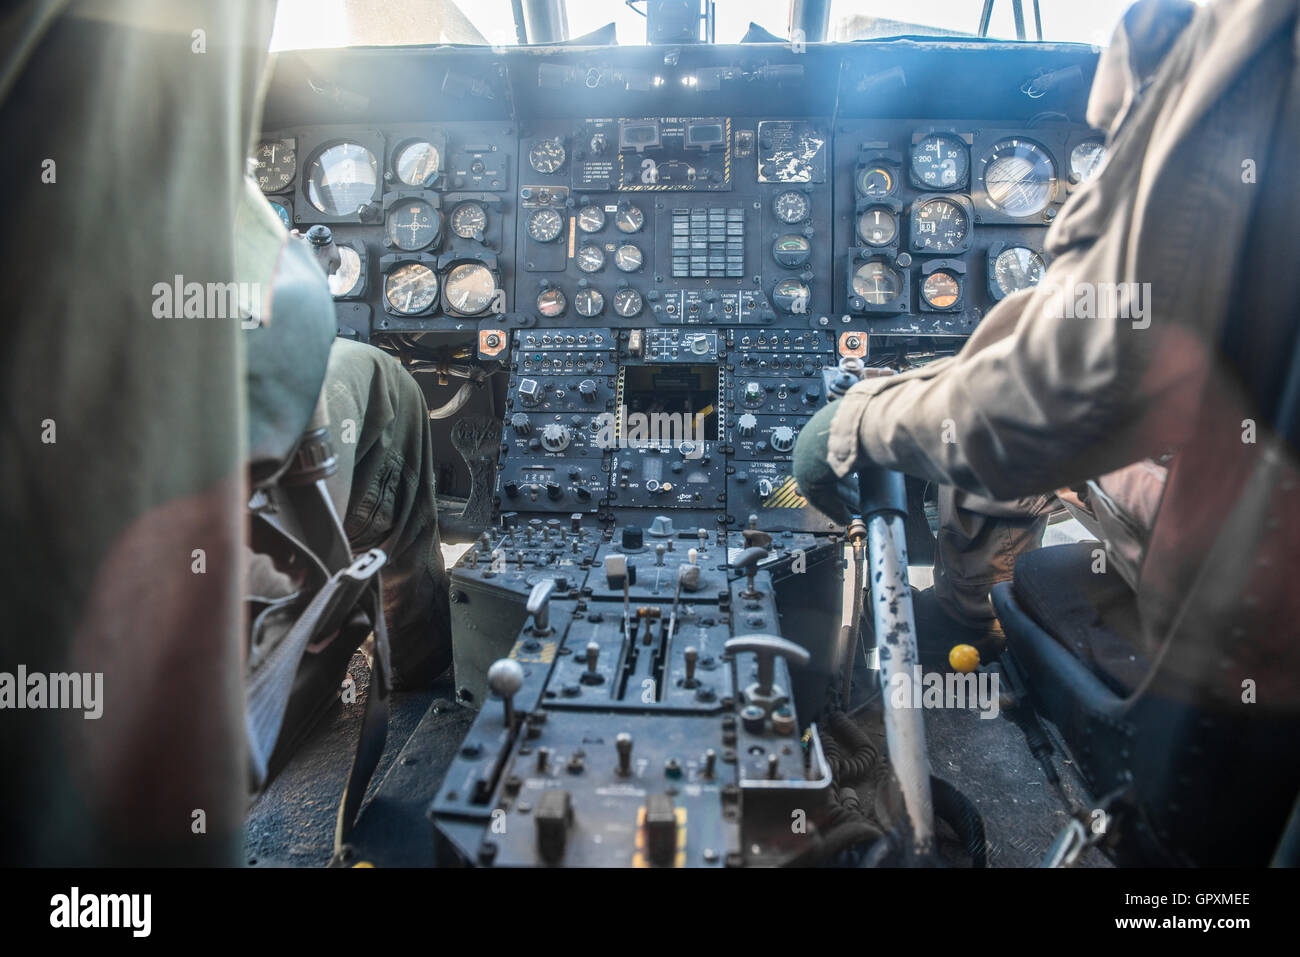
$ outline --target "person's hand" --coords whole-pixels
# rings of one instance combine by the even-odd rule
[[[856,474],[858,463],[842,478],[836,475],[830,465],[827,445],[832,421],[839,407],[838,402],[831,402],[815,414],[801,430],[793,454],[794,475],[801,493],[814,506],[840,525],[847,525],[859,507],[859,496]],[[894,369],[870,367],[864,370],[864,378],[876,378],[895,375]]]

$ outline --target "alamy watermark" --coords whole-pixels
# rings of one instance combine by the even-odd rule
[[[899,671],[889,676],[887,692],[891,706],[900,709],[974,709],[979,711],[981,720],[996,718],[1000,711],[1000,676],[997,672],[985,671],[964,673],[956,672],[924,672],[919,665],[914,665],[910,671]]]
[[[261,284],[257,282],[208,282],[186,281],[182,275],[176,274],[171,282],[156,282],[151,289],[153,297],[152,313],[155,318],[178,319],[238,319],[242,329],[254,329],[260,324],[257,315],[263,302]]]
[[[0,710],[82,710],[84,719],[98,720],[103,714],[103,673],[54,673],[28,672],[26,666],[20,664],[14,673],[0,671]]]
[[[1147,329],[1151,323],[1151,283],[1121,282],[1070,282],[1060,285],[1044,282],[1039,288],[1046,299],[1043,312],[1048,319],[1130,319],[1134,329]]]
[[[695,459],[703,456],[707,439],[704,414],[654,412],[650,413],[628,412],[625,406],[620,406],[618,413],[604,412],[594,417],[592,425],[594,432],[591,442],[594,446],[603,450],[622,448],[637,449],[664,445],[676,447],[686,459]]]

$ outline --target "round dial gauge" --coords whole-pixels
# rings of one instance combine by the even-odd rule
[[[594,288],[581,289],[575,296],[574,305],[576,311],[584,317],[593,317],[599,314],[604,308],[604,296]]]
[[[532,212],[528,220],[527,227],[528,234],[533,240],[543,243],[551,242],[558,238],[563,229],[563,219],[558,211],[548,207],[542,207]]]
[[[922,204],[914,213],[912,232],[913,248],[919,251],[934,252],[953,252],[962,248],[969,231],[969,217],[965,209],[957,203],[946,199],[932,199]]]
[[[306,188],[308,201],[320,212],[332,216],[346,216],[354,214],[372,200],[379,179],[377,159],[368,149],[358,143],[342,142],[330,146],[320,151],[309,165]]]
[[[990,204],[1010,216],[1020,218],[1033,215],[1044,209],[1053,199],[1056,189],[1056,173],[1054,163],[1043,148],[1032,142],[1016,139],[1007,139],[994,146],[986,162],[983,174],[983,184]]]
[[[588,273],[592,273],[601,270],[605,263],[605,255],[601,247],[585,242],[578,250],[575,256],[575,261],[579,269]]]
[[[810,257],[811,248],[809,240],[804,236],[793,234],[788,234],[779,237],[773,244],[772,253],[775,260],[782,267],[792,269],[804,265]]]
[[[1105,144],[1097,140],[1090,140],[1077,144],[1070,152],[1070,173],[1076,182],[1085,182],[1092,178],[1101,168],[1104,163],[1107,153]]]
[[[902,279],[898,273],[881,261],[870,261],[858,267],[852,278],[852,287],[855,294],[869,304],[877,306],[886,305],[898,297],[902,289]]]
[[[426,202],[417,199],[398,203],[391,207],[387,216],[385,228],[387,237],[397,248],[408,251],[424,248],[434,242],[438,237],[441,227],[441,218],[439,212]]]
[[[585,233],[594,233],[604,228],[606,221],[605,212],[601,207],[593,204],[582,207],[577,214],[577,227]]]
[[[384,285],[384,298],[393,311],[407,315],[419,313],[429,308],[435,300],[438,292],[438,282],[436,274],[427,266],[421,263],[405,263],[396,267],[385,276]]]
[[[440,167],[440,156],[438,148],[430,142],[417,139],[400,147],[393,160],[393,170],[398,179],[404,184],[412,186],[429,186],[436,177]]]
[[[925,302],[933,308],[944,309],[952,307],[960,297],[961,291],[960,283],[957,277],[950,272],[943,270],[937,270],[926,277],[922,284],[921,292]]]
[[[806,220],[810,214],[811,204],[806,194],[797,190],[787,190],[776,197],[773,204],[773,209],[776,216],[782,223],[793,224]]]
[[[445,281],[444,294],[450,311],[463,316],[477,315],[485,311],[492,302],[496,289],[496,280],[490,269],[480,263],[464,263],[453,268],[447,275]]]
[[[529,155],[529,161],[533,170],[539,173],[550,174],[557,172],[564,164],[566,157],[566,152],[562,143],[557,139],[548,139],[535,144],[531,149]]]
[[[807,313],[810,297],[809,287],[801,281],[796,279],[786,279],[777,283],[773,291],[773,302],[777,309],[790,314],[802,315]]]
[[[1022,289],[1030,288],[1038,284],[1046,267],[1042,255],[1024,246],[1012,246],[1000,252],[996,257],[993,264],[993,294],[1000,299]]]
[[[876,206],[864,210],[859,217],[857,227],[859,237],[864,243],[874,246],[885,246],[894,241],[898,234],[898,222],[896,214],[887,207]]]
[[[292,225],[289,210],[283,203],[271,201],[270,205],[286,229],[291,231]]]
[[[477,202],[462,202],[454,208],[451,218],[451,226],[456,235],[465,239],[481,239],[487,225],[487,216],[485,208]]]
[[[538,311],[543,317],[552,318],[562,315],[567,305],[567,301],[563,292],[555,286],[542,291],[538,296],[536,302]]]
[[[331,294],[336,297],[341,297],[356,293],[361,277],[361,257],[357,250],[351,246],[341,244],[336,247],[340,255],[340,264],[337,270],[328,277],[328,284]]]
[[[261,141],[254,153],[255,165],[254,178],[263,193],[276,193],[288,187],[294,178],[296,166],[296,151],[293,139]]]
[[[882,167],[870,167],[859,172],[856,181],[856,189],[862,196],[873,199],[878,199],[893,193],[895,186],[895,180],[893,174],[888,170]]]
[[[643,266],[643,255],[640,249],[633,243],[623,243],[615,250],[614,259],[616,267],[623,272],[635,272]]]
[[[640,208],[632,204],[624,204],[619,206],[615,216],[615,226],[621,232],[629,234],[640,231],[644,224],[644,215]]]
[[[629,318],[640,314],[643,306],[642,295],[636,289],[625,288],[616,293],[613,300],[614,311],[621,317]]]
[[[916,182],[930,189],[954,189],[966,185],[969,169],[969,158],[966,145],[961,139],[950,134],[931,134],[916,143],[912,148],[911,169]]]

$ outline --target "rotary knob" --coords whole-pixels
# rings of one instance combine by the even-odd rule
[[[744,413],[737,419],[737,428],[740,436],[747,439],[752,437],[756,434],[757,420],[753,414],[748,413]]]
[[[750,381],[745,386],[743,392],[743,400],[746,404],[753,405],[757,405],[761,403],[763,399],[763,390],[761,384],[755,381]]]
[[[785,453],[791,451],[794,447],[796,435],[793,429],[787,426],[780,426],[771,430],[770,443],[773,450],[779,453]]]
[[[510,423],[516,435],[520,437],[529,437],[532,433],[532,427],[530,417],[522,413],[518,413],[511,417]]]
[[[583,379],[578,386],[578,391],[581,398],[584,402],[590,402],[594,401],[597,395],[597,387],[594,381],[587,379]]]
[[[570,434],[566,426],[551,424],[544,427],[541,434],[541,442],[544,449],[551,452],[560,452],[566,449],[570,443]]]

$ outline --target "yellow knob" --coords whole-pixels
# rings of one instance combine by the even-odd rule
[[[948,658],[951,666],[956,672],[967,673],[974,671],[980,663],[978,649],[968,644],[958,644],[951,649]]]

